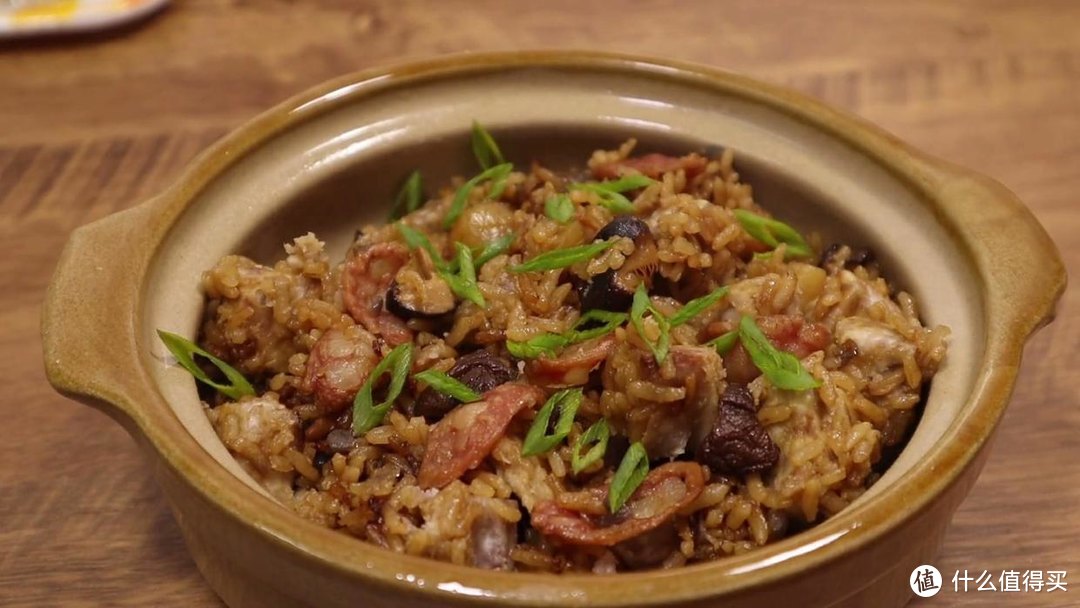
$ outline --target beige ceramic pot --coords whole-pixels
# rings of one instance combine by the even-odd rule
[[[907,580],[914,566],[934,559],[951,516],[974,482],[1012,390],[1024,343],[1033,330],[1048,322],[1066,281],[1061,260],[1045,232],[1011,192],[986,178],[916,152],[880,130],[794,93],[698,66],[606,55],[561,52],[456,57],[349,76],[316,88],[259,116],[203,153],[172,187],[151,201],[77,230],[65,249],[45,303],[43,327],[47,375],[58,391],[107,412],[133,434],[152,464],[198,566],[214,590],[232,607],[305,606],[591,606],[900,606],[912,596]],[[201,314],[200,274],[224,254],[239,252],[267,262],[292,237],[312,229],[340,255],[359,224],[384,216],[400,176],[418,166],[433,183],[472,169],[466,134],[474,117],[490,128],[511,160],[541,159],[556,167],[634,135],[646,150],[681,151],[713,145],[733,147],[740,170],[763,205],[805,229],[875,248],[889,276],[917,296],[926,323],[950,325],[953,336],[947,362],[934,380],[925,411],[911,441],[877,484],[841,514],[814,528],[749,554],[675,570],[603,577],[494,573],[396,554],[306,522],[272,500],[239,468],[216,437],[200,407],[194,383],[184,371],[164,365],[157,327],[192,336]]]

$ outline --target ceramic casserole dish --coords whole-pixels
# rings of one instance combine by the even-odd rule
[[[614,55],[553,52],[462,56],[355,74],[320,86],[260,115],[201,154],[171,188],[150,201],[76,230],[63,252],[44,305],[43,331],[47,376],[57,391],[108,413],[131,433],[151,462],[198,568],[228,606],[714,606],[900,606],[913,596],[906,581],[915,566],[935,559],[951,516],[975,481],[1014,385],[1024,344],[1033,331],[1049,321],[1066,281],[1062,263],[1046,232],[1012,193],[989,179],[917,152],[875,127],[797,94],[735,75],[696,66]],[[223,255],[238,252],[265,263],[292,237],[314,230],[338,259],[358,226],[384,218],[401,176],[417,166],[435,183],[472,171],[462,144],[475,117],[497,136],[507,157],[559,166],[634,135],[646,149],[678,152],[710,146],[730,147],[757,200],[801,228],[875,249],[888,277],[915,296],[926,324],[946,324],[952,331],[948,359],[932,383],[921,419],[907,446],[878,482],[848,508],[813,528],[743,555],[677,569],[601,576],[490,572],[393,553],[304,520],[276,503],[239,467],[214,433],[201,407],[192,377],[164,363],[166,352],[154,333],[158,327],[193,337],[202,314],[201,274]]]

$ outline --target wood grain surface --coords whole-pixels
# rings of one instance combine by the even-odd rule
[[[52,393],[43,376],[39,330],[39,304],[62,245],[73,228],[142,201],[168,184],[184,164],[217,137],[269,106],[329,77],[384,63],[460,51],[576,47],[640,53],[707,63],[791,86],[872,120],[927,151],[994,176],[1020,195],[1049,230],[1074,274],[1080,265],[1080,1],[1004,0],[869,2],[861,0],[782,0],[595,2],[556,0],[530,4],[496,0],[390,1],[184,0],[150,21],[112,34],[9,43],[0,49],[0,352],[3,393],[0,403],[0,606],[219,606],[195,569],[150,470],[130,439],[109,418]],[[1026,352],[1022,374],[986,470],[955,518],[937,565],[944,574],[1066,569],[1071,587],[1067,593],[943,593],[918,605],[1080,606],[1080,374],[1080,288],[1069,287],[1055,324],[1035,336]]]

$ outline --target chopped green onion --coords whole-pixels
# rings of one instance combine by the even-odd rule
[[[704,344],[713,347],[722,356],[726,355],[733,349],[737,342],[739,337],[739,331],[736,329],[727,332],[716,338]]]
[[[662,364],[668,353],[670,342],[670,323],[660,312],[653,307],[644,284],[640,283],[635,292],[631,308],[630,319],[632,324],[641,338],[649,348],[658,364]],[[647,312],[651,315],[658,327],[660,334],[656,341],[649,339],[645,331],[644,322],[644,316]]]
[[[788,255],[792,257],[812,257],[812,252],[809,246],[798,232],[788,224],[741,209],[736,209],[733,213],[743,228],[750,236],[772,248],[776,248],[781,242],[787,245],[786,250]]]
[[[519,359],[530,359],[537,358],[543,355],[553,356],[561,349],[569,345],[569,339],[563,334],[544,333],[532,338],[525,342],[506,341],[506,346],[511,355]]]
[[[576,343],[606,335],[627,321],[628,317],[627,313],[616,312],[594,309],[587,312],[579,318],[572,328],[570,335],[571,343]],[[587,329],[580,329],[585,325],[598,320],[602,325]]]
[[[565,268],[574,264],[592,259],[609,248],[614,244],[615,240],[607,240],[579,246],[553,250],[536,256],[524,263],[511,267],[510,271],[515,273],[541,271]]]
[[[583,397],[582,389],[578,388],[561,390],[553,394],[541,408],[528,431],[522,445],[521,455],[525,457],[545,453],[553,449],[569,435],[577,411],[581,404]],[[559,416],[552,434],[547,434],[550,420],[555,408],[559,409]]]
[[[594,183],[587,183],[583,184],[572,184],[571,189],[581,190],[594,193],[598,195],[598,202],[602,206],[617,214],[632,214],[635,210],[633,204],[627,197],[618,192],[607,190]]]
[[[723,286],[706,295],[692,300],[688,302],[674,315],[669,320],[671,327],[677,327],[693,319],[712,306],[726,295],[730,288]]]
[[[506,341],[506,346],[513,356],[520,359],[533,359],[544,355],[555,356],[559,350],[567,346],[605,335],[613,331],[628,320],[626,313],[620,313],[598,310],[591,310],[582,315],[570,330],[563,334],[545,333],[534,337],[525,342]],[[597,327],[581,330],[581,326],[594,321],[603,323]]]
[[[472,249],[462,243],[453,243],[458,252],[458,275],[463,283],[461,297],[471,301],[477,306],[482,308],[485,306],[484,295],[480,293],[480,287],[476,287],[476,268],[473,264],[472,253]]]
[[[584,313],[575,324],[575,327],[579,327],[587,322],[598,321],[606,323],[613,322],[621,323],[626,321],[627,317],[627,313],[609,311],[600,309],[593,309]]]
[[[606,419],[601,418],[578,437],[571,449],[573,474],[577,474],[602,458],[605,454],[610,433]],[[582,455],[582,450],[587,448],[586,452]]]
[[[656,183],[656,181],[642,174],[628,174],[616,180],[597,182],[588,182],[574,183],[570,185],[570,189],[584,190],[594,192],[624,193],[630,191],[646,187],[652,184]]]
[[[487,169],[506,162],[499,148],[490,133],[478,122],[474,120],[472,124],[472,128],[471,145],[474,155],[482,169]]]
[[[237,400],[243,396],[254,395],[255,391],[251,385],[241,373],[220,359],[212,355],[194,343],[179,335],[161,330],[156,331],[168,350],[176,357],[178,363],[196,379],[205,384],[212,387],[230,399]],[[225,375],[230,384],[221,384],[211,379],[195,362],[194,355],[198,355],[207,359]]]
[[[402,222],[397,222],[396,227],[410,249],[424,249],[428,253],[437,269],[444,270],[448,270],[449,268],[441,253],[436,250],[426,235]]]
[[[580,190],[594,193],[598,195],[600,204],[617,214],[634,213],[634,205],[623,193],[629,191],[642,188],[655,183],[655,181],[641,174],[631,174],[614,181],[574,183],[570,185],[570,190]]]
[[[482,248],[471,249],[474,259],[474,267],[478,269],[495,257],[507,251],[517,238],[516,234],[508,234],[489,243]],[[447,265],[450,272],[457,272],[459,268],[459,260],[455,255],[455,258],[449,261]]]
[[[422,177],[419,170],[414,170],[406,179],[398,193],[395,199],[395,203],[391,214],[390,219],[397,219],[404,215],[412,212],[418,209],[423,202]]]
[[[428,252],[439,275],[448,285],[457,297],[473,302],[482,307],[487,305],[477,285],[475,268],[479,265],[474,263],[471,250],[461,243],[455,243],[456,257],[448,262],[437,252],[428,238],[419,231],[399,221],[396,225],[410,249],[423,249]],[[482,255],[493,257],[502,251],[489,251],[489,249],[507,246],[501,239],[488,246]]]
[[[414,375],[414,379],[421,381],[427,384],[434,390],[438,392],[449,396],[463,403],[472,403],[480,400],[482,397],[465,384],[443,372],[432,369],[428,369]]]
[[[645,449],[640,442],[634,442],[624,456],[612,479],[608,500],[610,512],[614,514],[620,510],[647,476],[649,469],[648,457]]]
[[[490,180],[492,185],[487,197],[491,199],[497,199],[505,188],[506,179],[514,167],[511,163],[503,163],[489,168],[467,181],[455,194],[449,210],[443,221],[443,227],[448,230],[463,212],[470,193],[476,187],[482,183]]]
[[[380,424],[400,394],[411,369],[412,361],[412,343],[406,343],[395,348],[380,361],[355,397],[353,409],[353,431],[356,436],[362,435]],[[374,404],[373,392],[376,384],[386,372],[391,374],[390,383],[384,399],[379,405]]]
[[[516,239],[516,234],[511,233],[503,236],[487,244],[477,256],[474,263],[477,269],[481,267],[487,262],[499,255],[507,251]]]
[[[742,316],[739,326],[739,337],[754,364],[775,387],[788,390],[804,390],[820,386],[820,382],[813,377],[802,365],[799,359],[792,354],[776,349],[750,316]]]
[[[455,294],[464,299],[471,301],[482,308],[486,306],[484,298],[477,285],[476,273],[471,250],[464,244],[456,242],[455,247],[457,254],[456,260],[458,268],[457,274],[452,274],[448,272],[441,273],[443,277],[448,283]]]
[[[609,181],[597,182],[593,182],[597,186],[609,191],[621,193],[637,189],[644,188],[657,182],[656,181],[642,174],[628,174],[618,179]]]
[[[569,195],[565,194],[554,194],[545,201],[545,214],[553,220],[561,224],[567,223],[573,216],[575,211],[573,203]]]
[[[635,209],[632,202],[628,198],[621,194],[612,192],[613,193],[601,193],[600,199],[600,204],[616,214],[630,214],[634,213]]]
[[[512,164],[507,163],[504,165],[498,165],[498,167],[507,167],[503,170],[497,172],[492,180],[492,185],[487,196],[488,199],[495,200],[499,198],[505,189],[507,178],[512,170],[513,168]]]

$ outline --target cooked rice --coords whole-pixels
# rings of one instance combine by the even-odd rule
[[[315,234],[301,236],[285,246],[285,258],[268,268],[241,256],[225,256],[202,279],[208,304],[199,344],[246,374],[260,395],[234,402],[207,395],[207,414],[226,447],[278,500],[307,519],[392,550],[458,563],[525,571],[607,573],[645,567],[669,568],[746,552],[830,517],[859,497],[880,474],[885,452],[903,444],[918,413],[922,391],[945,356],[948,329],[923,327],[910,294],[894,292],[873,263],[851,264],[852,248],[834,247],[824,265],[785,259],[783,246],[767,258],[753,255],[764,250],[741,226],[731,211],[742,209],[765,215],[736,171],[731,150],[714,159],[686,156],[633,197],[635,215],[646,222],[657,245],[653,305],[670,316],[689,300],[726,285],[731,290],[721,303],[671,333],[673,349],[681,349],[695,375],[687,375],[674,355],[658,365],[644,342],[657,337],[656,323],[646,324],[644,339],[628,324],[613,331],[614,344],[595,373],[578,369],[585,396],[566,442],[544,455],[522,457],[521,444],[537,407],[520,412],[481,463],[441,488],[422,489],[416,478],[435,424],[410,413],[421,388],[411,379],[393,411],[346,450],[327,449],[330,432],[352,429],[351,392],[344,406],[327,407],[310,375],[328,360],[361,378],[392,345],[348,309],[343,278],[347,264],[332,262]],[[595,421],[606,418],[614,434],[609,450],[626,441],[643,441],[654,465],[671,459],[693,462],[691,402],[713,410],[737,363],[735,352],[721,358],[700,345],[734,328],[741,313],[756,318],[788,316],[826,328],[830,341],[801,359],[821,387],[801,392],[777,389],[762,375],[749,382],[759,421],[780,451],[779,461],[767,471],[735,476],[705,469],[706,485],[696,497],[647,536],[653,553],[644,564],[621,548],[563,542],[530,526],[530,513],[543,502],[602,519],[606,514],[606,488],[616,463],[600,461],[574,475],[569,446]],[[578,286],[627,263],[637,246],[625,237],[601,255],[561,271],[512,273],[507,268],[546,251],[586,244],[615,217],[592,192],[573,191],[575,219],[564,226],[544,215],[544,201],[574,180],[534,164],[528,173],[512,172],[498,201],[488,201],[489,183],[472,190],[465,212],[449,232],[440,227],[461,179],[403,219],[449,256],[454,240],[479,248],[508,233],[517,237],[510,249],[479,268],[478,285],[487,307],[461,301],[446,320],[413,319],[404,324],[415,348],[413,370],[449,370],[462,355],[480,348],[512,361],[504,343],[569,330],[581,315]],[[607,171],[635,172],[633,139],[616,150],[594,152],[587,166],[595,176]],[[380,244],[402,242],[392,225],[363,227],[347,259]],[[505,554],[506,564],[491,566],[486,542]],[[322,337],[342,341],[326,353],[312,353]],[[371,366],[360,359],[364,348],[372,349]],[[535,374],[534,362],[517,367]],[[413,252],[417,265],[432,264]]]

